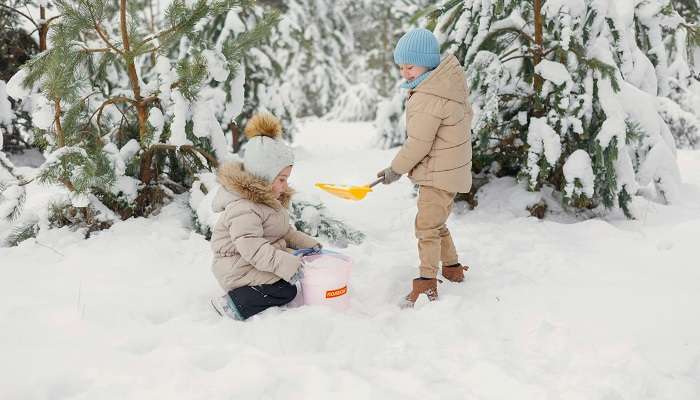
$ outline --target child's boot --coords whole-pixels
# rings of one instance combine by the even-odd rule
[[[420,295],[421,294],[425,294],[431,302],[438,299],[437,284],[438,280],[434,278],[433,279],[417,278],[413,280],[411,292],[407,295],[401,305],[401,308],[412,308]]]
[[[470,268],[467,266],[462,266],[460,263],[449,266],[442,266],[442,275],[448,280],[452,282],[462,282],[464,279],[464,272]]]
[[[219,296],[211,298],[210,302],[215,311],[221,316],[223,317],[225,316],[235,320],[243,320],[243,318],[228,294],[224,296]]]

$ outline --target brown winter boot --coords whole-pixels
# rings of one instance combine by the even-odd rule
[[[464,279],[464,272],[470,268],[467,266],[463,266],[459,263],[454,265],[448,266],[442,266],[442,275],[447,279],[452,282],[462,282]]]
[[[412,290],[405,298],[401,305],[402,308],[409,308],[413,307],[420,294],[426,294],[426,295],[430,301],[434,301],[438,299],[437,285],[438,279],[414,279],[412,285]]]

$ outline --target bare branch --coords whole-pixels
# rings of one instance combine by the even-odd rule
[[[130,103],[134,104],[136,102],[131,99],[126,97],[120,96],[121,97],[116,97],[108,99],[101,104],[93,113],[88,120],[89,123],[97,113],[97,118],[96,123],[99,129],[100,120],[103,110],[107,105],[113,104],[126,103]]]
[[[199,148],[192,145],[183,145],[179,146],[161,143],[150,145],[149,151],[151,150],[155,151],[160,150],[177,150],[189,152],[194,153],[198,153],[208,160],[209,164],[214,167],[218,167],[218,160],[210,154],[202,149]]]
[[[108,47],[112,49],[119,54],[124,54],[120,50],[115,47],[108,39],[105,34],[102,30],[100,26],[100,25],[91,9],[89,8],[90,15],[93,22],[94,27],[98,35]]]
[[[17,9],[11,7],[4,4],[0,4],[0,7],[4,8],[12,12],[14,12],[22,16],[27,19],[28,19],[38,30],[39,26],[32,17],[22,12]]]

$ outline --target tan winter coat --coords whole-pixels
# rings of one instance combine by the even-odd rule
[[[316,240],[297,230],[290,224],[287,209],[290,201],[291,191],[284,193],[279,201],[273,197],[271,185],[244,171],[241,163],[228,163],[221,166],[218,173],[218,179],[222,186],[215,197],[212,206],[215,212],[223,212],[213,229],[211,245],[214,254],[212,268],[214,274],[223,289],[227,291],[240,287],[274,283],[280,279],[289,280],[300,266],[300,257],[292,255],[290,249],[307,248],[319,244]]]
[[[406,109],[406,119],[407,139],[390,166],[394,171],[401,174],[407,173],[414,184],[436,187],[451,193],[459,192],[464,193],[471,189],[471,158],[472,154],[470,133],[472,116],[472,110],[468,100],[468,91],[463,69],[454,55],[448,55],[426,80],[410,91]]]

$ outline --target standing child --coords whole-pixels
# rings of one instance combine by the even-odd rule
[[[290,249],[313,248],[320,250],[321,246],[319,242],[294,228],[289,222],[288,208],[292,192],[287,183],[294,161],[292,150],[280,140],[281,123],[270,114],[255,115],[246,126],[245,133],[249,140],[246,145],[242,163],[234,162],[222,165],[218,172],[218,181],[222,185],[215,197],[212,206],[214,212],[222,212],[213,230],[211,241],[213,256],[212,270],[220,285],[227,292],[225,296],[212,299],[212,305],[218,313],[235,319],[244,320],[268,308],[287,304],[296,296],[297,290],[294,284],[301,274],[302,262],[301,258],[292,254]]]
[[[419,186],[415,227],[420,263],[419,278],[414,279],[411,292],[406,296],[404,306],[412,307],[420,294],[424,292],[431,301],[438,299],[437,274],[442,263],[442,276],[453,282],[461,282],[468,267],[461,265],[446,222],[451,211],[456,193],[469,191],[471,187],[471,140],[470,135],[472,112],[468,99],[468,91],[463,69],[455,56],[450,54],[441,61],[438,42],[433,33],[425,29],[415,29],[408,32],[398,41],[394,53],[394,60],[399,66],[402,77],[406,80],[401,86],[409,90],[406,106],[406,121],[407,139],[389,167],[378,173],[377,177],[383,177],[385,184],[393,183],[406,173],[414,184]]]

